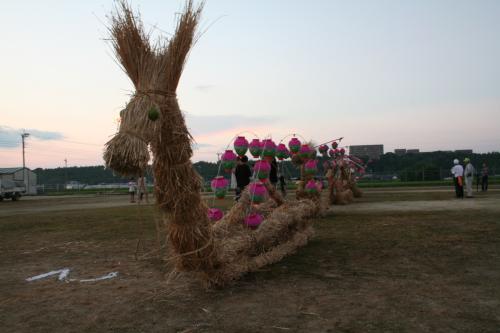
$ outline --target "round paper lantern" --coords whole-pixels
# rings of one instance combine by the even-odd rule
[[[332,148],[335,149],[338,147],[338,144],[335,140],[332,144]]]
[[[222,166],[225,171],[227,172],[231,172],[233,168],[234,168],[236,164],[237,156],[232,150],[226,150],[223,154],[221,158],[222,162]]]
[[[245,155],[248,149],[249,145],[249,144],[245,137],[243,136],[239,136],[235,139],[234,144],[234,150],[236,151],[237,155],[241,157]]]
[[[154,106],[150,108],[148,112],[148,118],[152,121],[156,121],[159,117],[159,113],[157,109]]]
[[[323,155],[327,153],[329,148],[328,147],[327,145],[320,145],[318,149],[321,154],[323,154]]]
[[[293,137],[289,142],[288,145],[289,148],[291,153],[295,154],[299,152],[301,145],[301,141],[296,138],[297,137]]]
[[[223,176],[219,176],[214,178],[211,182],[211,187],[215,194],[216,198],[220,199],[224,198],[227,192],[228,180],[226,180]]]
[[[253,182],[249,184],[249,192],[251,197],[251,201],[254,203],[261,203],[265,201],[268,193],[266,187],[260,182]]]
[[[267,158],[272,158],[275,156],[277,147],[273,140],[269,139],[264,139],[262,142],[262,155]]]
[[[318,188],[316,182],[313,180],[309,180],[306,185],[305,187],[305,191],[310,194],[317,194],[318,192]]]
[[[306,175],[313,176],[317,174],[318,170],[317,165],[317,161],[313,159],[309,160],[304,164],[304,171]]]
[[[288,158],[289,156],[289,152],[285,145],[286,144],[280,143],[277,147],[276,152],[276,156],[279,160],[283,160]]]
[[[330,149],[328,153],[330,157],[334,157],[335,155],[335,150],[334,149]]]
[[[251,154],[254,158],[256,158],[260,156],[262,152],[262,146],[260,141],[258,140],[260,139],[254,139],[250,142],[249,146],[249,150]]]
[[[301,159],[305,161],[309,159],[311,156],[312,152],[312,148],[307,144],[302,144],[298,153],[298,154]]]
[[[263,216],[259,214],[255,213],[251,213],[253,214],[250,214],[245,217],[244,224],[248,227],[252,229],[256,229],[261,224],[263,220]]]
[[[223,218],[223,211],[217,208],[209,208],[208,211],[208,217],[210,221],[215,222]]]
[[[345,154],[345,149],[343,148],[340,149],[340,154],[343,155]]]
[[[271,166],[269,162],[265,160],[260,160],[256,162],[255,163],[253,169],[255,174],[258,179],[263,180],[264,180],[268,178],[271,170]]]

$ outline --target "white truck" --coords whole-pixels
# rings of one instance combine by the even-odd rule
[[[22,195],[26,193],[26,189],[23,182],[14,181],[10,180],[0,180],[0,202],[4,199],[11,199],[12,201],[16,201],[20,199]]]

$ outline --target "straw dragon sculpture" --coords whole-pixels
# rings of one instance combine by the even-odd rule
[[[194,169],[190,160],[192,155],[192,140],[176,97],[176,91],[186,58],[196,39],[196,32],[203,5],[196,6],[189,0],[178,20],[175,33],[169,40],[153,44],[144,29],[139,17],[135,15],[125,1],[120,1],[110,20],[110,32],[112,44],[119,62],[132,81],[136,90],[122,113],[119,131],[106,145],[104,155],[107,166],[123,175],[139,175],[147,165],[150,154],[147,147],[152,152],[156,202],[162,213],[167,232],[169,245],[173,253],[177,270],[192,272],[200,277],[208,286],[221,286],[237,279],[244,274],[280,260],[308,242],[313,233],[312,220],[322,211],[319,196],[300,195],[301,199],[284,201],[278,193],[268,186],[271,199],[256,208],[252,207],[249,194],[245,190],[240,201],[232,207],[222,220],[212,224],[208,219],[206,204],[201,196],[201,179]],[[265,216],[265,220],[257,230],[250,230],[241,223],[249,209],[255,209]],[[151,117],[157,111],[157,117]]]

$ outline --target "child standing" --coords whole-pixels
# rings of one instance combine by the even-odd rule
[[[129,187],[130,203],[135,203],[135,195],[137,188],[136,181],[135,183],[134,178],[131,178],[128,184]]]

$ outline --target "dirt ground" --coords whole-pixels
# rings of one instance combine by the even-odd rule
[[[154,254],[157,242],[154,222],[159,216],[152,205],[130,205],[126,196],[42,198],[0,203],[0,332],[500,332],[500,193],[496,191],[463,200],[453,199],[450,191],[367,191],[364,197],[349,206],[334,206],[326,216],[316,221],[316,237],[297,254],[220,290],[206,290],[188,276],[170,278],[165,264]],[[61,282],[54,277],[28,283],[25,278],[61,268],[71,268],[69,278],[78,280],[97,277],[117,271],[118,278],[97,282]],[[217,202],[224,207],[231,202]]]

